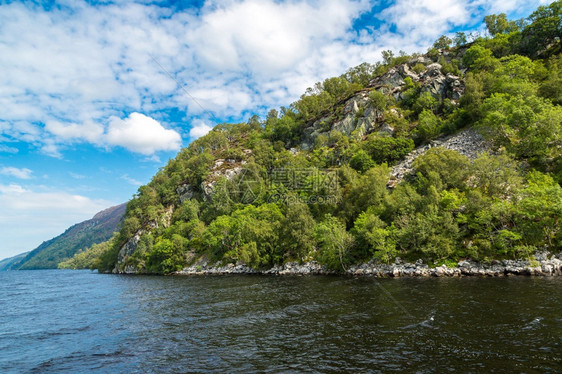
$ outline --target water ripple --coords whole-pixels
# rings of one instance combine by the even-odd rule
[[[86,372],[131,373],[266,372],[420,372],[507,372],[536,371],[557,372],[562,362],[560,355],[562,342],[560,278],[446,279],[403,279],[381,280],[345,277],[271,277],[249,276],[214,277],[130,277],[101,275],[79,271],[0,272],[0,373]]]

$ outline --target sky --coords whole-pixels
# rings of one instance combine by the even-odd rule
[[[535,0],[380,0],[280,0],[92,1],[0,1],[0,239],[0,259],[33,249],[42,242],[60,234],[71,225],[88,219],[102,209],[125,202],[181,149],[219,123],[245,121],[254,114],[264,116],[269,110],[290,105],[316,82],[338,75],[363,62],[374,63],[381,60],[381,50],[424,52],[442,34],[453,36],[456,31],[483,32],[483,15],[505,12],[511,18],[525,17],[545,1]]]

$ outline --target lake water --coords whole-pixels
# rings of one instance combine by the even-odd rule
[[[117,373],[188,372],[414,372],[426,373],[469,372],[562,372],[562,277],[385,279],[317,276],[289,277],[243,276],[161,277],[102,275],[86,271],[49,271],[0,272],[0,373],[97,372]]]

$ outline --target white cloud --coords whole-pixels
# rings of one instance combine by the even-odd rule
[[[161,163],[161,159],[155,154],[153,154],[141,160],[143,162],[148,162]]]
[[[11,176],[21,179],[31,179],[32,170],[31,170],[27,168],[21,168],[21,169],[13,167],[2,167],[0,170],[0,174]]]
[[[120,146],[124,147],[132,151],[147,155],[153,154],[158,151],[167,151],[178,150],[181,145],[181,136],[174,130],[165,129],[160,123],[153,119],[140,113],[133,112],[126,119],[122,119],[115,117],[111,117],[107,132],[106,139],[108,144]]]
[[[54,139],[50,138],[46,138],[44,142],[40,148],[41,153],[42,153],[51,157],[62,159],[63,158],[58,144],[56,144]]]
[[[43,241],[59,235],[72,225],[90,218],[96,213],[114,204],[103,200],[95,200],[79,195],[71,194],[61,191],[42,190],[38,187],[31,189],[16,184],[4,185],[0,184],[0,235],[3,239],[3,244],[0,248],[0,257],[7,257],[33,249]]]
[[[69,172],[69,174],[72,178],[77,179],[85,179],[86,177],[85,175],[79,174],[73,172]]]
[[[143,183],[135,179],[130,177],[126,174],[124,175],[122,175],[121,178],[122,179],[135,186],[139,186],[143,185]]]
[[[403,35],[407,35],[411,38],[418,40],[431,40],[441,33],[445,33],[449,29],[450,25],[460,25],[464,24],[470,20],[470,15],[466,1],[458,0],[442,0],[438,1],[430,0],[422,0],[413,2],[406,0],[398,0],[395,4],[383,11],[382,17],[395,24],[398,32]]]
[[[228,2],[226,6],[221,6],[204,13],[199,27],[186,34],[188,42],[194,46],[196,57],[203,64],[221,71],[230,70],[248,69],[254,73],[263,74],[277,73],[293,67],[299,61],[305,59],[316,43],[321,44],[342,36],[351,27],[353,19],[363,10],[367,9],[367,2],[345,0],[341,1],[328,0],[320,2],[282,2],[258,0],[249,0],[237,2]]]
[[[174,130],[165,129],[160,123],[150,117],[133,111],[125,120],[111,115],[107,128],[100,124],[89,121],[79,124],[72,123],[68,124],[57,121],[50,121],[46,123],[45,130],[56,137],[57,141],[52,138],[46,140],[42,148],[43,152],[54,157],[61,157],[60,145],[79,141],[88,142],[100,146],[121,146],[131,151],[147,155],[152,155],[158,151],[167,151],[180,149],[181,141],[181,136]]]
[[[18,148],[6,146],[4,145],[0,145],[0,152],[9,153],[10,153],[14,154],[19,152]]]
[[[101,142],[104,131],[104,129],[102,125],[89,121],[82,124],[77,124],[73,123],[67,124],[56,121],[48,121],[45,125],[46,130],[52,134],[63,140],[77,139],[78,140],[85,140],[95,144]]]
[[[190,138],[195,139],[201,137],[205,135],[210,131],[212,130],[212,127],[202,121],[198,120],[194,120],[192,124],[192,128],[190,129],[189,134]]]

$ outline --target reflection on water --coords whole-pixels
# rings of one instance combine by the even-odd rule
[[[242,276],[194,277],[136,277],[100,275],[84,271],[20,271],[0,274],[0,372],[84,372],[94,370],[102,372],[327,372],[356,371],[387,372],[444,372],[535,371],[558,372],[562,367],[562,349],[561,278],[474,278],[388,279],[315,276],[307,277]]]

